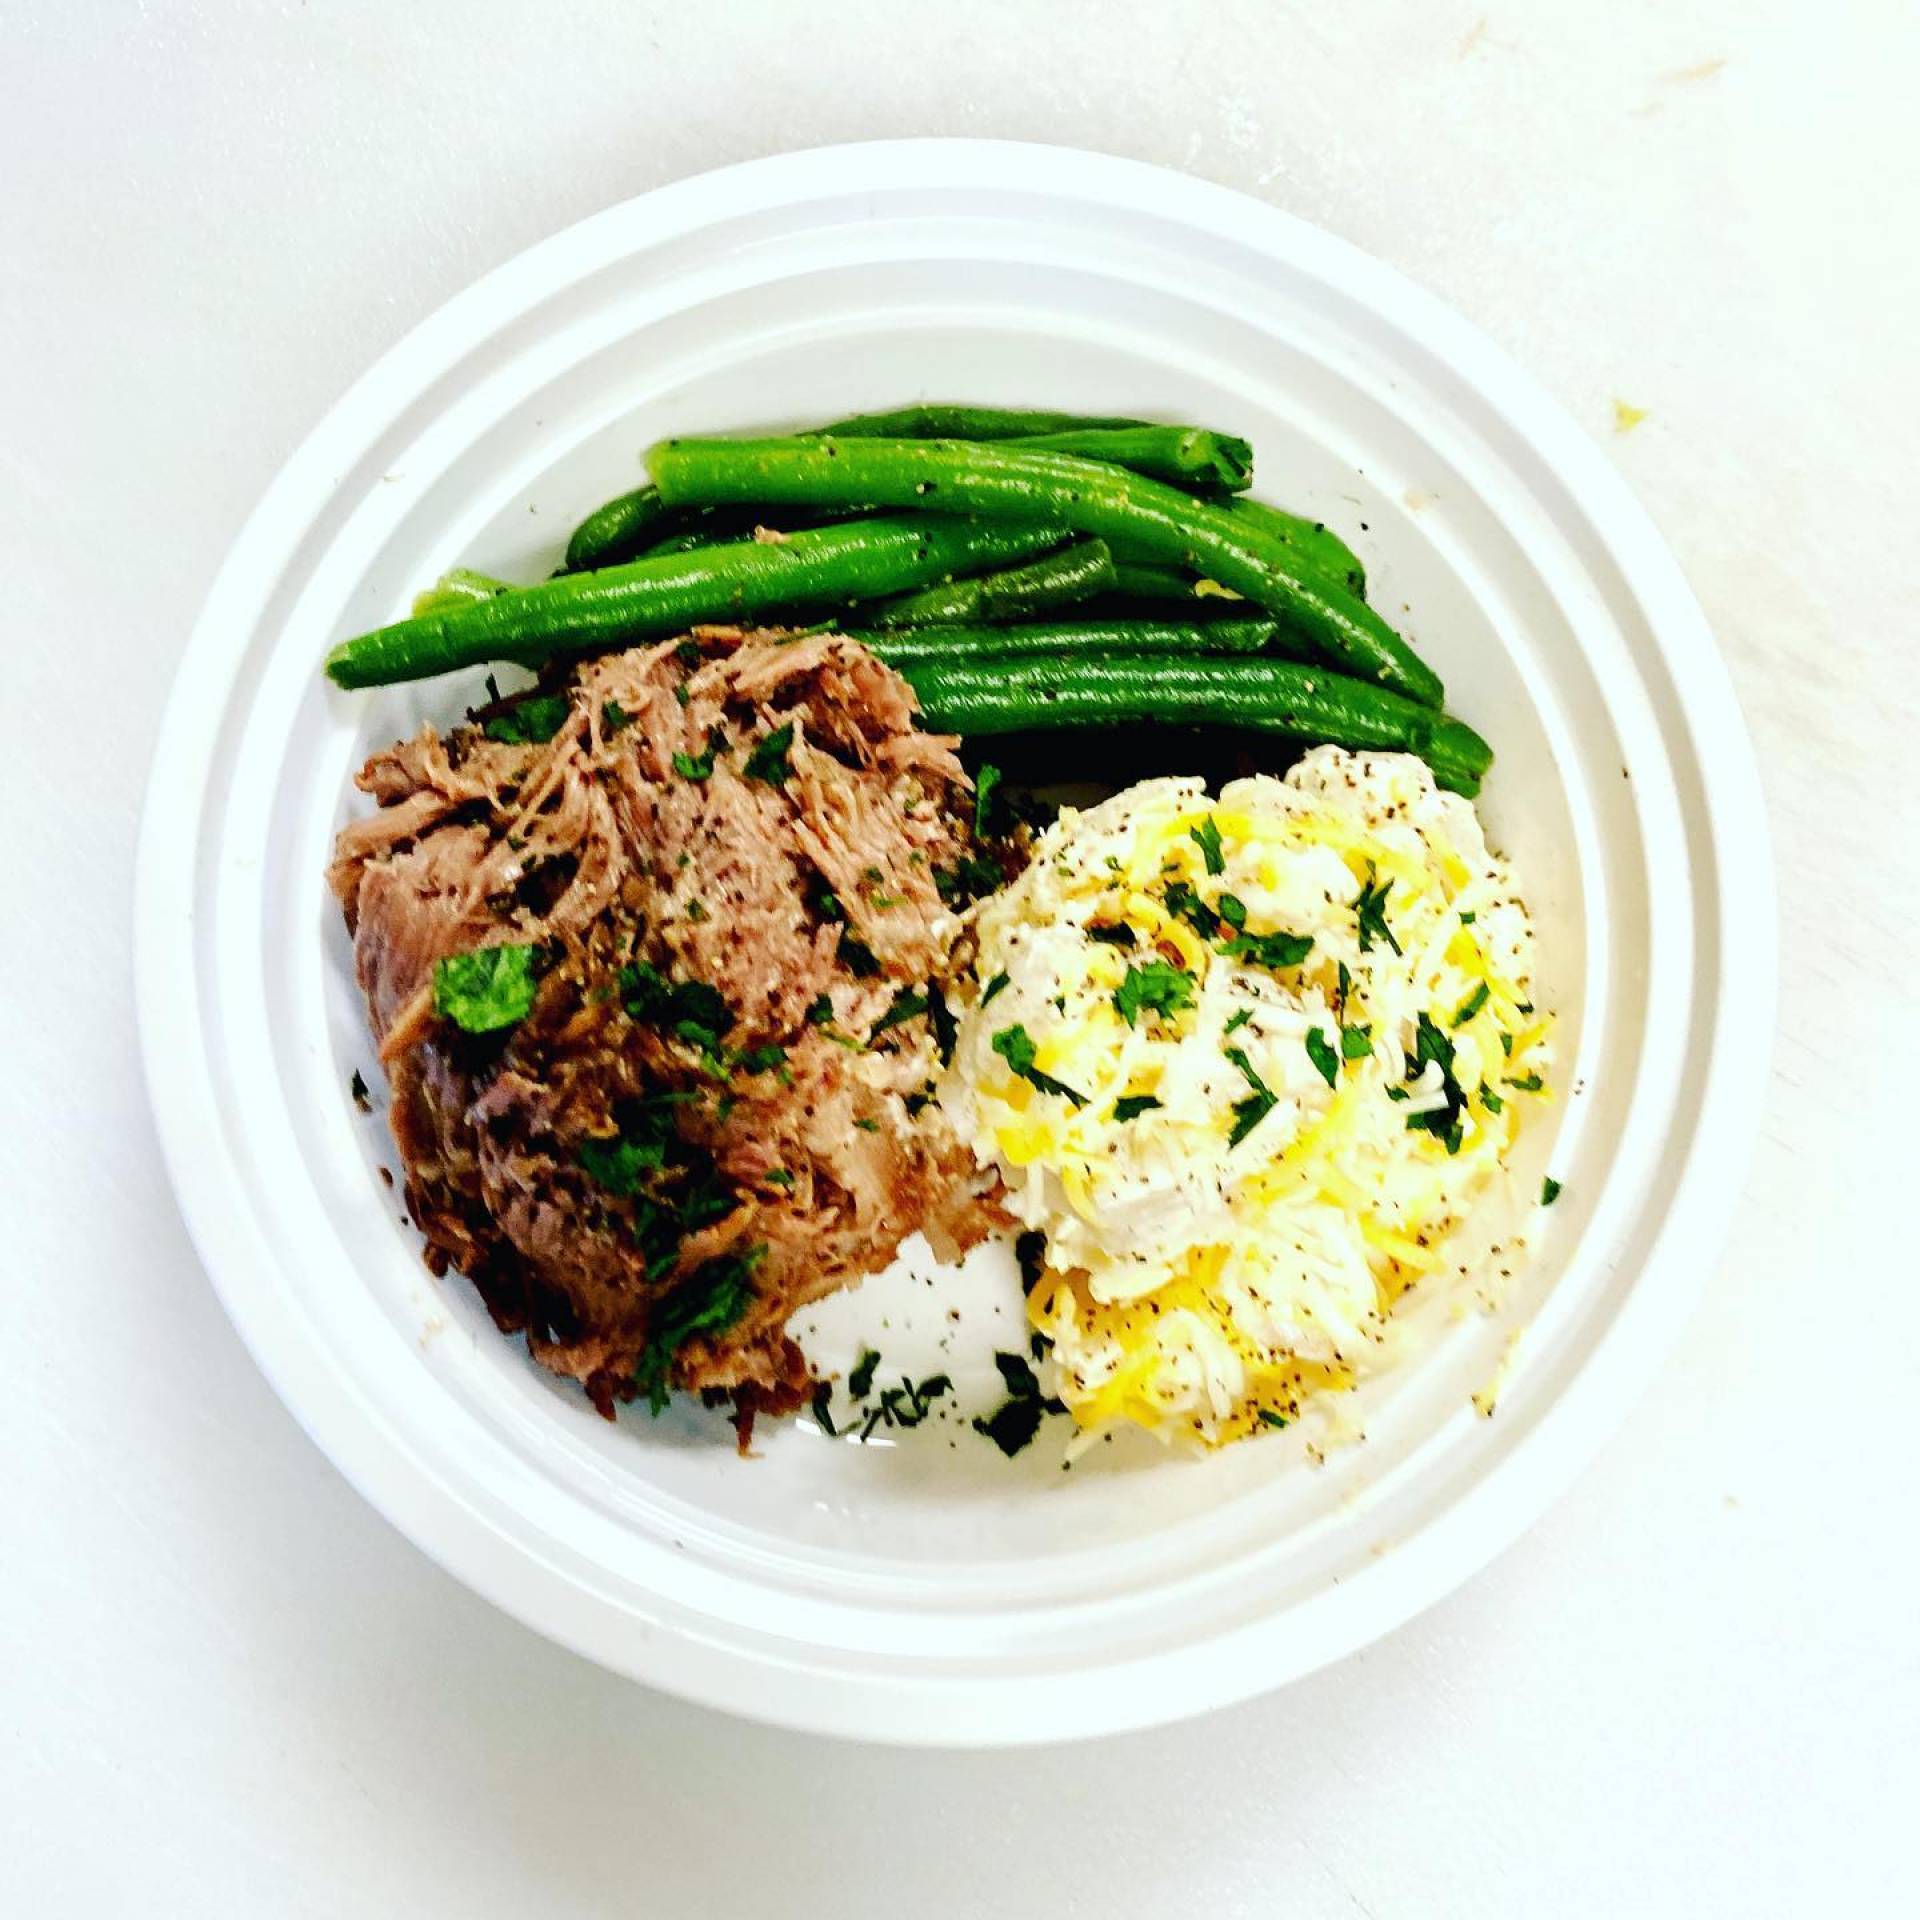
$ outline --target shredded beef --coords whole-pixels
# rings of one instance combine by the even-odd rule
[[[391,1085],[391,1122],[429,1265],[470,1276],[502,1330],[522,1333],[541,1364],[579,1380],[602,1413],[641,1392],[658,1404],[668,1387],[729,1391],[744,1437],[754,1414],[792,1411],[812,1390],[806,1362],[784,1327],[796,1308],[885,1265],[916,1228],[954,1253],[1001,1218],[923,1090],[937,1062],[938,986],[960,923],[936,882],[970,855],[968,781],[949,740],[919,732],[907,684],[851,639],[702,629],[686,640],[599,659],[542,688],[566,696],[566,719],[544,744],[490,740],[478,725],[421,734],[369,759],[357,782],[379,807],[341,830],[329,876],[354,938],[356,972]],[[435,1011],[434,966],[447,956],[501,943],[532,945],[539,980],[530,1012],[503,1032],[472,1035]],[[874,1031],[921,994],[934,1004]]]

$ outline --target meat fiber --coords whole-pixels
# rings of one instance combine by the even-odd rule
[[[541,1364],[579,1380],[602,1412],[643,1390],[657,1406],[672,1387],[730,1392],[742,1420],[802,1404],[812,1387],[803,1355],[783,1330],[794,1309],[885,1265],[916,1228],[955,1252],[1000,1218],[925,1090],[947,1031],[938,985],[960,926],[953,875],[981,870],[969,831],[968,781],[948,740],[917,731],[911,689],[854,640],[705,630],[683,641],[604,658],[443,738],[430,730],[369,759],[357,782],[379,807],[341,830],[329,876],[354,938],[356,972],[391,1085],[391,1121],[430,1266],[468,1274],[503,1331],[523,1332]],[[467,1033],[436,1005],[437,962],[501,944],[530,948],[537,985],[530,1010],[502,1032]],[[559,718],[551,738],[529,744],[487,737]]]

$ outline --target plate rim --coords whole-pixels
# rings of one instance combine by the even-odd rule
[[[1180,1718],[1276,1686],[1350,1653],[1440,1600],[1522,1534],[1613,1434],[1682,1327],[1729,1223],[1756,1136],[1774,1029],[1779,935],[1760,778],[1730,677],[1676,560],[1619,474],[1561,406],[1472,324],[1397,271],[1323,230],[1247,194],[1144,163],[1068,147],[994,140],[913,139],[839,144],[768,156],[673,181],[587,217],[501,263],[425,317],[352,383],[293,453],[246,520],[216,576],[175,674],[149,776],[136,859],[134,961],[141,1058],[167,1173],[203,1266],[243,1342],[299,1424],[372,1505],[456,1578],[532,1628],[613,1669],[693,1700],[794,1729],[919,1745],[1013,1744],[1083,1737]],[[225,612],[255,578],[274,578],[308,522],[289,509],[352,465],[348,449],[385,428],[389,398],[414,396],[449,357],[571,280],[570,262],[603,263],[722,218],[872,184],[1055,192],[1154,213],[1184,227],[1221,232],[1308,269],[1392,320],[1469,384],[1570,495],[1645,611],[1687,732],[1702,747],[1695,772],[1715,874],[1714,922],[1720,934],[1707,1073],[1672,1202],[1652,1230],[1645,1269],[1591,1352],[1518,1445],[1378,1569],[1287,1610],[1288,1658],[1273,1661],[1272,1614],[1227,1636],[1156,1648],[1126,1663],[1129,1686],[1114,1687],[1112,1666],[962,1681],[879,1670],[860,1679],[670,1633],[646,1636],[605,1597],[529,1575],[524,1556],[479,1514],[452,1511],[448,1492],[333,1372],[290,1350],[236,1276],[253,1251],[244,1207],[198,1163],[190,1093],[177,1036],[198,1023],[194,919],[200,779],[220,719],[199,693],[231,632]],[[1759,1027],[1768,1045],[1736,1047],[1728,1036]]]

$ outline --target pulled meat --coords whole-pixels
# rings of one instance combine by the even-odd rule
[[[670,1386],[730,1393],[742,1419],[803,1404],[813,1383],[785,1324],[797,1308],[885,1265],[916,1228],[955,1253],[1000,1218],[924,1090],[936,1066],[944,1013],[938,986],[960,923],[940,880],[969,862],[968,782],[948,740],[918,732],[907,684],[851,639],[702,629],[689,639],[592,661],[542,692],[559,729],[530,745],[486,736],[524,730],[535,703],[502,703],[521,726],[427,731],[370,758],[357,780],[379,807],[341,830],[329,876],[354,938],[356,972],[391,1085],[391,1123],[430,1266],[468,1274],[503,1331],[522,1332],[542,1365],[579,1380],[603,1414],[642,1389],[658,1404]],[[436,1007],[436,962],[495,944],[528,947],[537,984],[525,1016],[496,1032],[469,1033]]]

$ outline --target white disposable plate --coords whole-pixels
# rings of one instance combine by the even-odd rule
[[[795,154],[689,180],[609,211],[537,247],[450,303],[369,372],[295,456],[246,526],[193,635],[161,736],[139,858],[140,1021],[153,1102],[181,1206],[233,1321],[290,1408],[364,1495],[448,1569],[527,1623],[613,1668],[702,1701],[784,1724],[884,1740],[981,1744],[1069,1737],[1163,1720],[1266,1689],[1364,1643],[1437,1598],[1516,1536],[1618,1421],[1681,1317],[1724,1227],[1759,1105],[1776,945],[1758,785],[1733,698],[1682,574],[1608,465],[1550,401],[1453,314],[1353,249],[1254,201],[1165,172],[1073,151],[973,142],[900,142]],[[1439,1326],[1430,1352],[1361,1399],[1365,1439],[1312,1466],[1288,1435],[1194,1462],[1146,1451],[1068,1475],[1038,1453],[1009,1468],[988,1446],[836,1447],[804,1422],[766,1433],[752,1462],[679,1420],[602,1422],[492,1329],[464,1282],[431,1280],[379,1170],[384,1132],[343,1097],[367,1043],[323,866],[363,753],[467,697],[466,684],[347,698],[319,676],[330,642],[396,616],[414,588],[461,560],[535,578],[587,507],[637,481],[636,451],[663,433],[794,424],[922,397],[1217,421],[1254,439],[1264,492],[1348,530],[1370,566],[1373,597],[1412,633],[1499,752],[1484,813],[1530,882],[1569,1096],[1527,1145],[1526,1180],[1550,1161],[1566,1192],[1500,1311]],[[1505,1368],[1496,1418],[1478,1417],[1469,1395]]]

